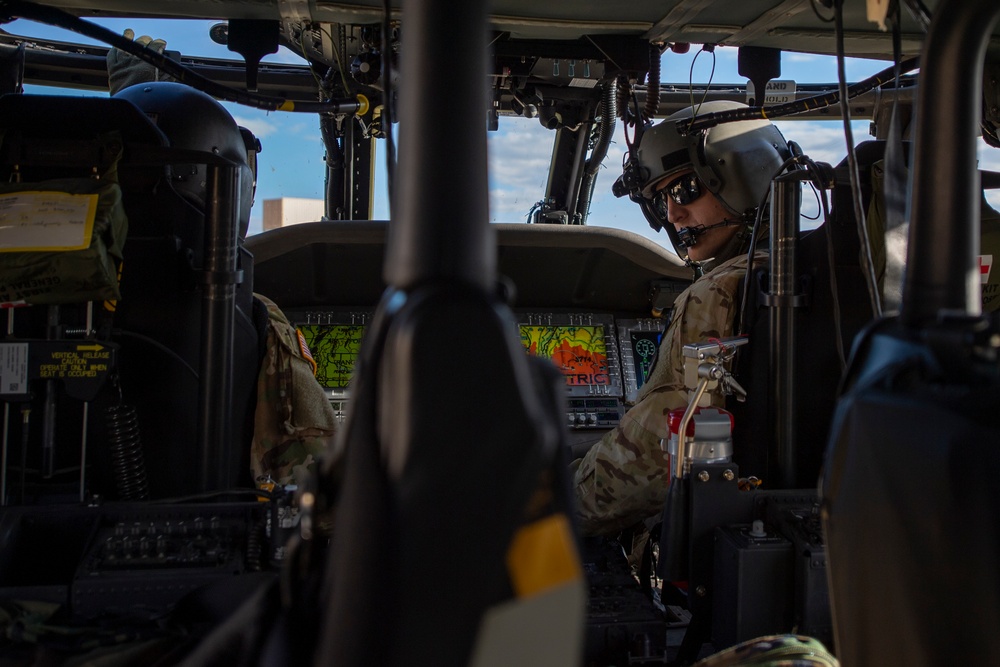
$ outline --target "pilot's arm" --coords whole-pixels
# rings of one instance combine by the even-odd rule
[[[688,393],[684,385],[683,346],[688,343],[731,336],[737,304],[737,292],[746,268],[746,257],[738,257],[723,264],[697,281],[678,297],[672,322],[661,341],[660,353],[649,377],[641,389],[636,405],[627,412],[617,427],[609,432],[580,459],[573,462],[573,480],[581,529],[586,534],[614,534],[662,512],[670,479],[669,461],[659,442],[667,436],[667,415],[669,411],[687,405]],[[713,404],[723,407],[724,397],[712,395]]]
[[[264,359],[259,374],[253,438],[251,446],[251,468],[255,479],[268,478],[282,485],[296,482],[308,471],[312,470],[321,456],[339,458],[340,452],[334,450],[335,415],[327,397],[314,376],[314,366],[304,338],[290,323],[275,303],[260,295],[254,295],[267,306],[269,318]]]

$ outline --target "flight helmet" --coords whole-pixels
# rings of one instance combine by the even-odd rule
[[[143,111],[166,136],[172,147],[213,153],[236,163],[240,171],[239,206],[239,235],[242,239],[247,231],[255,189],[255,157],[260,148],[259,142],[248,130],[239,127],[227,110],[212,97],[187,85],[163,81],[136,84],[118,92],[113,97],[130,101]],[[204,206],[207,188],[207,169],[205,164],[187,164],[171,166],[172,187],[187,200],[201,210]]]
[[[634,158],[626,166],[626,173],[617,189],[621,191],[627,188],[632,199],[640,203],[650,225],[657,230],[665,227],[669,235],[673,228],[667,221],[665,210],[651,205],[655,186],[661,181],[685,169],[692,169],[704,187],[713,194],[737,220],[751,219],[770,187],[770,183],[791,153],[787,143],[777,128],[768,120],[752,120],[729,122],[685,135],[681,130],[695,109],[698,116],[723,111],[745,108],[745,104],[729,101],[711,101],[678,111],[644,132],[634,150]]]

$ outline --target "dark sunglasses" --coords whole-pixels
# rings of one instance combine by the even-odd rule
[[[657,213],[666,220],[668,210],[666,197],[670,198],[675,204],[683,206],[691,203],[699,198],[704,194],[699,179],[693,171],[671,181],[664,187],[653,193],[652,203]]]

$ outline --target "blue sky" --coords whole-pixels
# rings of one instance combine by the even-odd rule
[[[323,198],[324,152],[315,115],[273,112],[226,104],[238,123],[252,129],[265,147],[259,158],[257,199],[251,217],[250,234],[261,231],[262,200],[282,197]],[[543,196],[554,133],[542,127],[535,119],[501,118],[499,131],[489,133],[490,195],[490,217],[492,222],[524,222],[529,209]],[[630,230],[669,247],[666,237],[650,229],[635,205],[625,200],[618,200],[610,193],[611,185],[619,173],[625,144],[620,123],[609,152],[597,179],[588,223]],[[168,21],[109,19],[100,23],[120,33],[130,26],[137,35],[147,34],[167,40],[167,48],[191,55],[227,58],[234,56],[224,47],[212,42],[207,33],[212,21]],[[837,164],[847,153],[841,121],[788,121],[777,123],[787,138],[798,142],[813,159]],[[668,51],[663,58],[661,80],[672,83],[707,82],[713,69],[713,54],[693,48],[683,56]],[[787,53],[782,58],[782,79],[793,79],[800,83],[836,82],[836,63],[833,58]],[[746,83],[737,73],[737,49],[719,46],[714,53],[714,83]],[[90,41],[74,33],[19,19],[5,27],[9,32],[74,42]],[[854,82],[886,67],[886,62],[851,59],[847,65],[847,78]],[[384,178],[377,179],[375,218],[388,218]],[[980,152],[983,167],[1000,170],[1000,151],[984,147]],[[283,48],[266,60],[295,63],[303,61]],[[868,137],[868,120],[853,123],[854,138],[857,143]],[[383,173],[384,142],[378,141],[377,174]],[[32,93],[52,90],[34,88]]]

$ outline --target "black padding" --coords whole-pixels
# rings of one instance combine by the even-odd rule
[[[993,362],[975,362],[970,348],[959,341],[973,339],[972,328],[949,333],[951,341],[937,349],[890,319],[860,339],[846,392],[839,402],[832,430],[822,488],[824,525],[838,659],[845,665],[889,665],[1000,664],[996,630],[1000,624],[1000,504],[996,488],[996,471],[1000,465],[1000,385]]]
[[[338,507],[332,557],[327,572],[328,598],[319,632],[321,639],[315,664],[467,664],[483,613],[489,606],[512,597],[504,558],[513,533],[523,518],[527,501],[544,471],[557,462],[559,422],[552,410],[557,383],[538,378],[515,337],[511,313],[482,293],[459,285],[438,284],[419,289],[410,295],[389,291],[365,340],[355,396],[348,419],[346,476]],[[539,398],[539,391],[550,391],[549,398]]]

